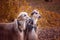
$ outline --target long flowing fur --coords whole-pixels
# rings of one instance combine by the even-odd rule
[[[38,40],[38,36],[37,31],[35,28],[36,27],[37,28],[36,24],[37,26],[37,22],[40,17],[39,12],[36,10],[34,10],[31,15],[31,18],[33,21],[32,27],[31,25],[30,28],[27,29],[30,29],[31,27],[31,31],[26,33],[28,34],[27,38],[28,36],[28,40]],[[30,26],[26,26],[28,27]],[[31,22],[31,21],[30,20],[30,22]]]

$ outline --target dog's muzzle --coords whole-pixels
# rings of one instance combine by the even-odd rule
[[[41,18],[41,16],[37,17],[40,18]]]

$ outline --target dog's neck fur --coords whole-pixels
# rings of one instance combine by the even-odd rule
[[[19,20],[20,25],[21,27],[20,26],[21,30],[25,30],[26,24],[26,20]]]
[[[21,19],[21,26],[25,28],[22,29],[25,29],[26,25],[26,20],[24,20],[22,21]]]
[[[34,21],[33,24],[37,24],[38,18],[36,18],[32,16],[31,17],[33,20]]]

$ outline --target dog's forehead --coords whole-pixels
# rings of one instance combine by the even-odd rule
[[[33,13],[38,13],[39,15],[39,11],[35,10],[33,10]]]
[[[24,15],[28,15],[28,13],[26,12],[19,12],[21,13],[17,16],[19,17]]]
[[[21,12],[20,15],[27,15],[27,12]]]

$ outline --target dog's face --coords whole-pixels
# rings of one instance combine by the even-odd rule
[[[32,16],[35,18],[39,18],[37,19],[41,18],[41,14],[40,16],[39,11],[35,10],[34,10],[31,15]]]
[[[22,12],[18,15],[18,19],[27,20],[30,18],[26,12]]]

